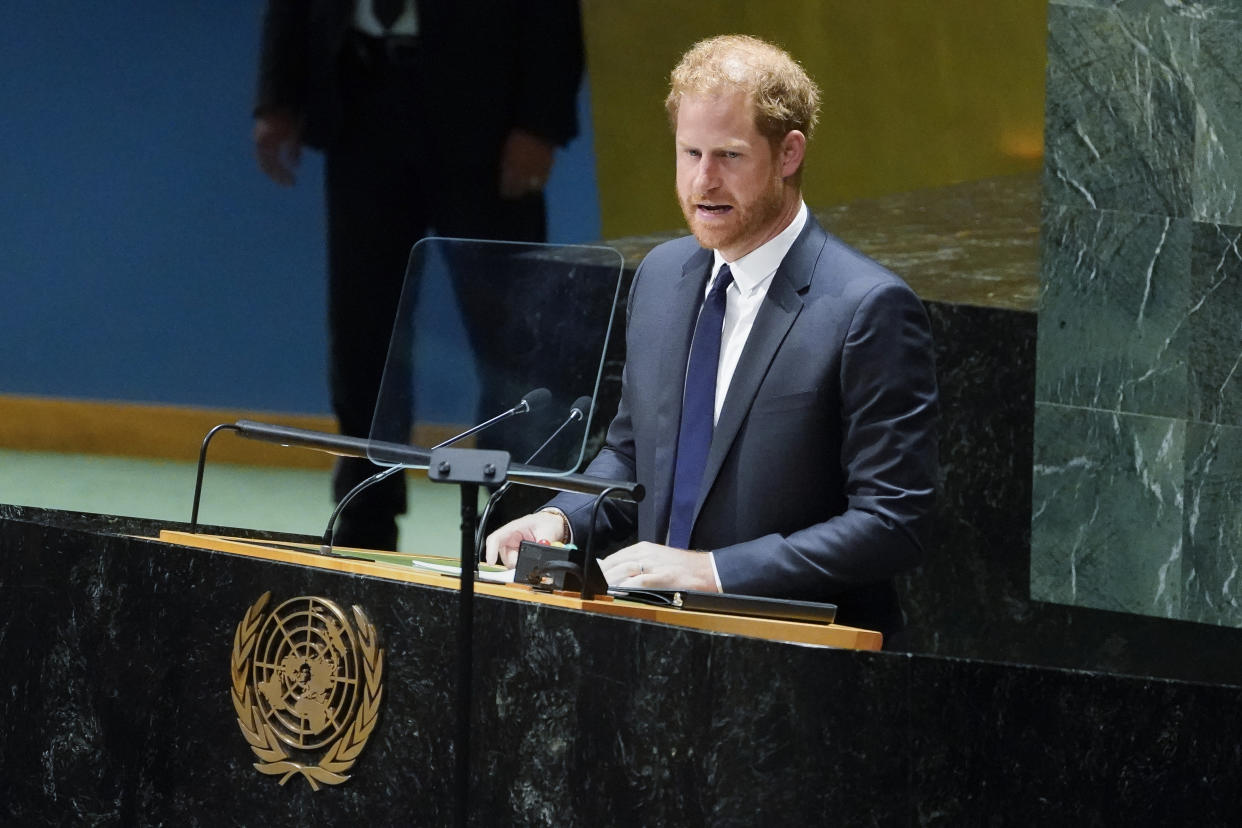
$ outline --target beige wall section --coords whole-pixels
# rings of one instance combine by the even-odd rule
[[[214,426],[244,418],[319,431],[335,431],[333,418],[156,405],[44,398],[0,395],[0,448],[34,451],[95,454],[188,461],[196,461],[202,440]],[[241,439],[230,432],[214,437],[209,453],[209,461],[307,468],[331,468],[332,457],[324,453]]]
[[[683,0],[583,0],[604,238],[618,238],[685,226],[673,196],[673,148],[662,105],[669,71],[682,52],[698,39],[721,33],[744,32],[775,41],[797,57],[821,86],[824,100],[820,125],[811,146],[804,184],[809,203],[822,206],[889,193],[1038,169],[1041,162],[1047,0],[762,0],[688,3]]]
[[[0,448],[28,451],[96,454],[196,462],[202,440],[215,425],[246,419],[316,431],[336,433],[335,420],[331,417],[262,412],[0,395]],[[330,469],[335,457],[322,452],[243,439],[225,431],[212,440],[208,460],[262,466],[320,469]],[[465,429],[455,424],[427,424],[415,428],[414,440],[417,445],[433,445]]]

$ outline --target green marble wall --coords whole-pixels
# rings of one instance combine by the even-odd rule
[[[1052,0],[1048,16],[1048,56],[1032,525],[1031,595],[1032,599],[1242,628],[1242,247],[1242,3],[1237,0]]]

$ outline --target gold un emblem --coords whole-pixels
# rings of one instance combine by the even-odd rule
[[[303,596],[285,601],[268,614],[263,613],[272,593],[266,592],[251,606],[236,630],[231,662],[232,699],[242,733],[259,761],[253,766],[263,774],[279,776],[282,785],[296,773],[304,776],[312,788],[343,783],[376,725],[382,693],[383,650],[378,647],[376,630],[360,607],[352,607],[353,622],[337,604],[321,597]]]

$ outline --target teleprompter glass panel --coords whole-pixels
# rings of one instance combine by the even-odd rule
[[[506,450],[515,463],[530,463],[551,475],[570,473],[581,464],[596,405],[587,405],[583,416],[556,433],[580,398],[595,399],[619,299],[623,257],[610,247],[503,242],[431,237],[420,241],[412,249],[400,302],[392,322],[393,333],[370,436],[370,459],[382,465],[425,466],[425,456],[397,451],[396,445],[427,451],[447,441],[454,446]],[[525,399],[535,403],[536,410],[512,416],[456,443],[454,436],[513,409]],[[377,309],[376,325],[390,324]]]

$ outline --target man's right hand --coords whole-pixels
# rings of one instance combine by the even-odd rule
[[[298,119],[286,112],[271,112],[256,117],[254,129],[254,141],[259,165],[263,172],[280,186],[292,186],[295,181],[294,173],[299,163],[301,151],[301,127]]]
[[[499,560],[505,567],[511,569],[516,566],[519,545],[522,541],[541,542],[558,542],[564,540],[564,524],[560,515],[554,512],[537,512],[513,520],[496,530],[487,537],[485,545],[485,559],[488,564],[495,564]]]

